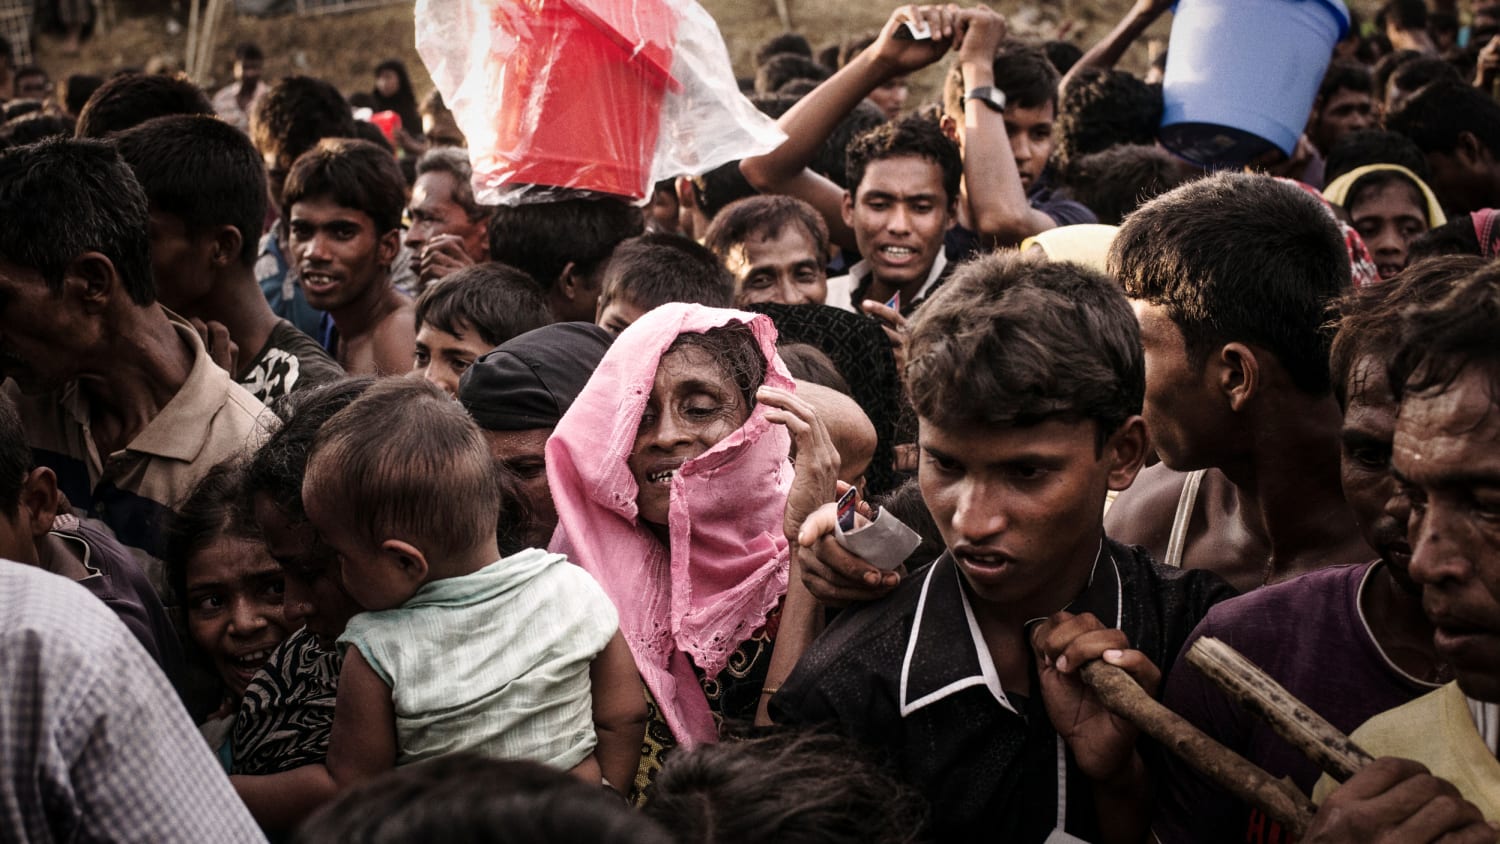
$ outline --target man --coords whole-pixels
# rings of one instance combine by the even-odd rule
[[[243,132],[248,133],[250,126],[250,115],[259,99],[264,96],[268,87],[262,81],[264,54],[255,43],[244,42],[238,45],[234,52],[234,63],[232,69],[234,82],[218,91],[212,98],[212,105],[220,118]]]
[[[409,222],[405,242],[411,253],[412,267],[423,287],[458,270],[489,260],[488,222],[493,209],[475,202],[471,182],[472,169],[466,150],[452,148],[434,148],[418,159],[408,210]]]
[[[737,308],[756,303],[823,304],[827,299],[826,257],[829,252],[827,226],[814,208],[798,199],[782,196],[761,196],[741,200],[730,205],[714,218],[704,238],[704,245],[718,257],[735,279],[734,304]]]
[[[1500,105],[1487,93],[1465,84],[1450,81],[1435,83],[1418,92],[1387,118],[1387,128],[1410,138],[1427,158],[1431,172],[1429,183],[1447,211],[1453,214],[1500,206]]]
[[[488,225],[490,259],[516,267],[534,278],[546,293],[555,321],[595,322],[604,269],[618,243],[643,233],[645,225],[641,210],[618,198],[569,198],[554,202],[496,207]]]
[[[327,139],[297,160],[288,175],[282,195],[289,249],[309,304],[327,313],[320,334],[324,347],[351,375],[400,375],[410,370],[416,335],[412,303],[391,282],[390,267],[400,249],[400,219],[406,200],[404,179],[392,154],[370,142],[346,139]]]
[[[266,840],[241,802],[161,672],[116,617],[81,586],[30,566],[0,559],[0,731],[7,739],[0,743],[0,825],[8,841],[31,842],[71,841],[238,842],[260,844]]]
[[[1375,125],[1375,100],[1371,93],[1373,83],[1369,69],[1361,64],[1349,62],[1334,62],[1327,71],[1320,85],[1307,126],[1306,136],[1319,154],[1302,179],[1317,188],[1324,185],[1324,163],[1338,141],[1350,133],[1371,128]]]
[[[203,326],[211,356],[264,404],[296,390],[339,379],[343,370],[316,342],[271,310],[253,276],[267,205],[264,167],[248,136],[221,120],[210,116],[168,116],[154,119],[114,136],[115,144],[145,190],[149,205],[152,267],[163,306]]]
[[[1380,554],[1373,563],[1330,567],[1224,602],[1211,610],[1189,641],[1211,635],[1236,649],[1340,731],[1351,732],[1369,717],[1415,699],[1451,679],[1451,671],[1434,650],[1432,625],[1422,613],[1421,587],[1412,581],[1408,568],[1411,551],[1406,539],[1407,506],[1389,469],[1397,407],[1385,377],[1386,365],[1401,342],[1401,310],[1442,299],[1456,281],[1484,265],[1478,258],[1463,257],[1426,262],[1388,282],[1351,293],[1340,305],[1340,326],[1331,350],[1333,384],[1345,416],[1340,434],[1342,488],[1368,544]],[[1309,796],[1321,769],[1183,659],[1178,661],[1166,686],[1162,702],[1215,739],[1277,778],[1287,778]],[[1241,841],[1250,844],[1270,844],[1290,838],[1278,823],[1219,789],[1181,759],[1169,757],[1154,830],[1163,842]],[[1268,619],[1299,619],[1297,624],[1266,623]]]
[[[52,470],[71,504],[109,525],[120,542],[146,558],[148,573],[160,587],[164,522],[207,470],[262,438],[264,406],[212,362],[195,330],[172,320],[157,302],[149,252],[147,202],[138,182],[110,145],[100,141],[53,139],[0,155],[0,214],[7,222],[0,234],[0,373],[9,378],[36,462]]]
[[[844,611],[809,649],[770,704],[777,724],[828,724],[876,750],[932,801],[932,837],[938,841],[1015,840],[1142,841],[1152,784],[1136,748],[1134,727],[1107,715],[1076,675],[1086,661],[1101,657],[1127,671],[1150,691],[1200,615],[1230,590],[1212,574],[1169,570],[1104,536],[1100,518],[1107,491],[1130,485],[1149,448],[1140,410],[1145,376],[1138,330],[1128,302],[1108,279],[1081,267],[996,254],[965,265],[919,312],[912,325],[906,386],[919,420],[921,491],[948,551],[881,600]],[[810,516],[800,532],[799,567],[835,548],[833,504]]]
[[[1329,378],[1325,306],[1349,287],[1349,254],[1326,207],[1304,191],[1266,176],[1221,174],[1182,186],[1147,203],[1128,218],[1114,241],[1110,265],[1139,314],[1147,365],[1145,415],[1161,464],[1143,471],[1138,483],[1115,502],[1105,523],[1120,540],[1144,545],[1169,565],[1213,569],[1242,592],[1328,565],[1364,563],[1375,556],[1360,534],[1340,488],[1338,438],[1340,415]]]
[[[75,136],[82,138],[103,138],[113,133],[130,128],[155,117],[188,114],[213,115],[214,110],[205,93],[185,77],[132,73],[111,78],[93,92],[79,112]]]
[[[1500,488],[1500,359],[1493,339],[1500,330],[1500,275],[1483,268],[1463,280],[1443,300],[1403,312],[1401,344],[1389,369],[1390,385],[1400,405],[1393,443],[1392,468],[1410,502],[1411,577],[1421,585],[1424,611],[1436,629],[1433,639],[1439,658],[1451,666],[1457,680],[1417,700],[1373,718],[1352,735],[1356,743],[1380,758],[1338,787],[1325,778],[1316,791],[1323,803],[1306,841],[1328,842],[1392,840],[1430,841],[1495,842],[1500,814],[1500,593],[1500,557],[1494,537],[1493,499]]]

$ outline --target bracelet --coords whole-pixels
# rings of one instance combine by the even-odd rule
[[[764,686],[760,692],[760,695],[773,695],[779,691],[781,687],[777,685],[775,686]]]

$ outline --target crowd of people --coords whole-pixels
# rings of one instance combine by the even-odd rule
[[[242,44],[233,85],[213,93],[172,72],[69,78],[59,93],[41,68],[4,66],[0,156],[0,777],[0,841],[304,842],[445,840],[651,842],[1495,842],[1500,839],[1500,267],[1499,5],[1392,0],[1336,44],[1295,153],[1207,173],[1159,146],[1162,84],[1113,67],[1172,3],[1140,0],[1099,44],[1023,41],[990,6],[902,6],[878,33],[818,49],[793,32],[763,44],[745,93],[787,136],[772,152],[657,183],[647,203],[585,193],[492,207],[477,202],[462,132],[435,92],[420,102],[400,61],[381,62],[369,92],[348,96],[316,77],[266,78],[279,57]],[[1311,759],[1184,656],[1208,637],[1229,644],[1376,759],[1350,774]],[[1202,771],[1202,759],[1149,737],[1094,688],[1099,664],[1117,669],[1187,723],[1287,785],[1292,810]],[[906,78],[946,64],[939,102],[914,103]]]

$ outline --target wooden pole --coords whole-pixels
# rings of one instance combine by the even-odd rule
[[[1293,840],[1301,839],[1317,810],[1290,781],[1274,779],[1260,768],[1222,745],[1148,695],[1129,675],[1120,668],[1096,660],[1084,665],[1080,672],[1083,680],[1094,689],[1107,709],[1131,722],[1218,785],[1245,802],[1262,809],[1285,829]]]
[[[191,76],[195,65],[199,23],[199,0],[187,0],[189,9],[186,52],[183,68]]]
[[[197,58],[197,66],[192,73],[192,78],[201,85],[207,83],[211,71],[218,26],[223,10],[223,0],[207,0],[207,6],[204,22],[204,32],[199,41],[199,54]]]

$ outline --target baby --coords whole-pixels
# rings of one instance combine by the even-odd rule
[[[541,762],[591,780],[628,788],[638,763],[646,716],[643,688],[608,597],[589,575],[560,556],[534,548],[500,559],[495,529],[500,500],[494,468],[481,433],[459,404],[422,379],[404,378],[381,381],[322,427],[309,457],[302,494],[307,515],[325,543],[337,552],[342,588],[367,611],[352,618],[338,642],[345,651],[325,771],[289,771],[288,788],[311,786],[324,797],[392,768],[461,751]]]

